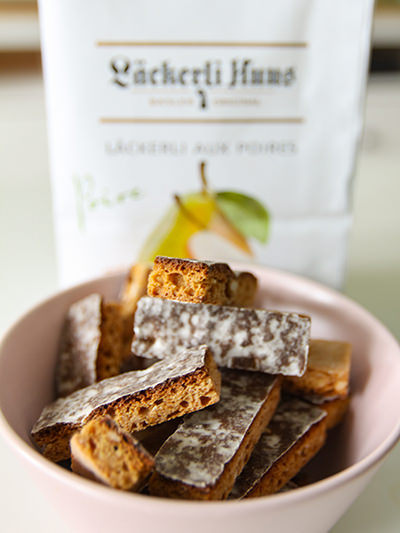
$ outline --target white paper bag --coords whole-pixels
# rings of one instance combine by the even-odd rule
[[[351,218],[351,182],[361,127],[373,2],[369,0],[282,0],[278,2],[262,0],[84,0],[40,0],[40,13],[48,118],[56,236],[61,282],[65,285],[118,268],[125,267],[139,259],[152,259],[156,254],[258,262],[303,274],[335,286],[341,286],[344,273],[347,235]]]

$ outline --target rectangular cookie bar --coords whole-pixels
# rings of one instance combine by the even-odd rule
[[[134,314],[136,310],[137,303],[139,299],[147,294],[147,286],[148,278],[152,268],[151,263],[141,263],[133,264],[129,271],[121,291],[120,300],[122,312],[124,320],[123,340],[123,362],[131,356],[131,346],[133,334],[133,326]]]
[[[122,340],[124,321],[120,305],[115,302],[105,302],[100,294],[94,293],[74,303],[69,309],[67,313],[61,338],[58,362],[56,370],[56,387],[58,396],[65,396],[75,391],[104,379],[118,374],[121,366],[123,349]]]
[[[150,426],[140,431],[134,433],[134,437],[153,455],[155,455],[167,439],[178,427],[181,421],[181,418],[175,418],[154,426]]]
[[[235,277],[230,284],[231,299],[227,304],[240,307],[253,307],[258,285],[257,278],[251,273],[243,271],[234,271]]]
[[[252,305],[257,287],[257,279],[250,272],[235,272],[225,263],[193,260],[156,256],[153,269],[149,277],[147,291],[149,296],[194,303],[207,303],[219,305],[234,305],[243,307]]]
[[[338,425],[343,419],[348,410],[350,403],[350,398],[348,395],[346,398],[334,397],[327,398],[322,396],[312,395],[304,396],[303,397],[304,400],[322,409],[327,413],[326,422],[327,428],[328,430],[332,429]]]
[[[220,375],[210,352],[206,346],[200,346],[195,348],[184,350],[153,365],[145,370],[128,372],[105,380],[75,392],[65,398],[61,398],[44,408],[32,431],[32,438],[47,458],[57,462],[69,458],[69,441],[73,433],[78,430],[88,421],[109,414],[125,430],[131,432],[201,409],[218,401],[220,388]]]
[[[294,375],[301,376],[306,369],[311,320],[308,316],[291,313],[206,304],[186,303],[157,298],[144,297],[139,301],[135,317],[132,350],[137,356],[162,358],[164,353],[172,353],[185,347],[203,343],[209,345],[217,364],[222,367],[255,370],[272,374]]]
[[[145,450],[141,444],[128,433],[124,431],[107,415],[96,420],[90,421],[78,432],[73,435],[70,442],[71,454],[71,465],[72,471],[90,479],[100,482],[111,487],[123,490],[137,491],[141,489],[149,476],[154,466],[154,458]]]
[[[327,340],[311,339],[309,349],[307,369],[302,377],[289,377],[285,378],[283,385],[285,391],[301,397],[304,395],[317,395],[323,397],[336,397],[345,398],[348,394],[349,386],[351,359],[351,346],[348,342],[331,341]]]
[[[281,493],[288,492],[295,489],[299,488],[299,486],[295,481],[291,480],[290,480],[280,489],[277,492]]]
[[[273,494],[283,487],[322,447],[326,438],[326,414],[323,410],[297,399],[289,399],[281,403],[278,407],[268,426],[261,436],[250,458],[236,482],[228,499],[238,499]]]
[[[152,269],[152,263],[144,263],[140,262],[132,265],[125,280],[121,291],[120,298],[121,303],[128,312],[134,313],[138,300],[147,294],[147,289],[148,279]]]
[[[274,413],[280,397],[280,378],[260,373],[222,370],[221,401],[212,407],[184,418],[183,422],[161,447],[155,458],[156,464],[154,473],[150,479],[149,488],[151,494],[172,498],[214,500],[226,498],[260,436]]]

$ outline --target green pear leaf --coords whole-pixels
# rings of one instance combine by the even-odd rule
[[[214,194],[218,205],[222,212],[236,229],[246,237],[252,237],[262,243],[266,242],[268,238],[269,224],[269,214],[266,208],[256,199],[241,193],[226,191],[221,191]]]

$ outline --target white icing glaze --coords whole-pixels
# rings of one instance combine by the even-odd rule
[[[200,488],[214,485],[222,474],[226,465],[237,452],[248,429],[269,395],[277,379],[271,376],[255,373],[231,371],[224,370],[222,374],[221,398],[220,402],[208,408],[185,417],[183,424],[167,440],[163,445],[156,456],[156,471],[167,478]]]
[[[102,318],[101,314],[102,298],[100,294],[94,293],[71,305],[66,316],[62,338],[57,370],[57,388],[59,395],[65,395],[96,381],[96,361],[101,335],[100,327]]]
[[[304,394],[306,393],[301,393],[301,397],[306,400],[313,404],[323,406],[323,404],[343,398],[341,396],[337,395],[326,395],[326,396],[310,393]]]
[[[207,348],[203,345],[195,348],[184,350],[153,365],[145,370],[128,372],[111,378],[105,379],[88,387],[81,389],[66,397],[57,400],[44,408],[38,420],[32,430],[33,434],[44,428],[59,424],[82,424],[93,410],[111,403],[125,396],[130,396],[163,383],[168,380],[189,374],[204,366]]]
[[[311,322],[309,318],[293,313],[203,304],[186,303],[156,298],[144,297],[139,301],[134,324],[135,337],[132,346],[132,351],[138,356],[162,358],[165,353],[170,353],[183,347],[204,343],[209,346],[218,365],[231,368],[241,368],[261,371],[273,374],[294,375],[301,376],[306,369]]]
[[[180,262],[184,263],[187,262],[195,264],[204,264],[208,266],[212,266],[217,264],[221,264],[220,262],[216,262],[207,260],[199,260],[195,259],[183,258],[182,259],[166,256],[157,256],[161,259],[166,259]],[[229,266],[224,263],[221,263],[227,266]]]
[[[268,426],[261,436],[248,462],[239,476],[228,499],[235,499],[244,497],[269,471],[275,463],[281,459],[312,427],[326,417],[326,412],[319,408],[295,398],[282,402],[278,407]]]

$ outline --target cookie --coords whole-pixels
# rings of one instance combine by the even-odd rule
[[[249,460],[238,478],[228,499],[237,499],[268,495],[278,491],[287,484],[320,449],[326,440],[326,414],[323,410],[297,399],[293,398],[282,402],[278,407],[268,426],[261,436]]]
[[[348,410],[350,403],[350,395],[345,398],[335,397],[326,397],[314,395],[310,395],[308,396],[304,396],[304,400],[305,400],[314,405],[319,407],[324,410],[327,414],[326,422],[328,430],[332,429],[338,425],[342,421]]]
[[[257,279],[250,272],[235,272],[225,263],[173,258],[158,256],[155,259],[153,269],[149,277],[147,292],[149,296],[185,302],[200,303],[207,303],[221,305],[252,306],[257,286]]]
[[[32,437],[45,456],[56,462],[69,458],[69,441],[74,432],[78,430],[89,421],[108,414],[125,430],[131,432],[140,430],[150,425],[154,425],[203,408],[218,401],[220,389],[220,375],[210,352],[205,345],[179,352],[159,362],[144,370],[127,372],[79,390],[64,398],[60,398],[53,403],[44,408],[32,431]]]
[[[139,491],[144,485],[154,466],[154,459],[134,437],[122,430],[108,415],[95,420],[90,421],[78,432],[73,435],[70,442],[71,454],[71,465],[72,471],[90,479],[100,482],[108,486],[122,490]]]
[[[333,397],[338,398],[346,398],[349,390],[350,369],[351,363],[351,344],[345,342],[311,339],[310,343],[307,368],[303,376],[299,377],[288,377],[284,379],[283,386],[284,390],[290,393],[301,397],[311,395],[315,395],[329,399]]]
[[[56,387],[58,396],[65,396],[101,380],[118,374],[121,366],[123,350],[122,338],[124,326],[124,320],[119,303],[113,302],[105,302],[100,294],[92,294],[72,304],[67,313],[61,337],[60,349],[56,373]]]
[[[212,500],[225,499],[230,492],[236,479],[250,455],[260,436],[274,413],[280,397],[280,378],[260,373],[222,370],[221,402],[209,408],[184,418],[183,422],[161,447],[155,458],[155,471],[150,479],[149,488],[151,494],[171,498]]]
[[[152,268],[151,263],[137,263],[132,266],[129,271],[121,291],[120,302],[124,323],[123,336],[123,350],[122,365],[131,355],[131,346],[133,334],[133,327],[134,315],[139,299],[147,294],[147,288],[148,278]]]
[[[291,313],[205,304],[186,303],[157,298],[144,297],[139,301],[135,317],[132,351],[139,356],[161,358],[167,353],[172,353],[183,348],[203,343],[209,346],[217,364],[221,367],[260,371],[272,374],[294,375],[301,376],[306,369],[311,320],[308,316]]]

